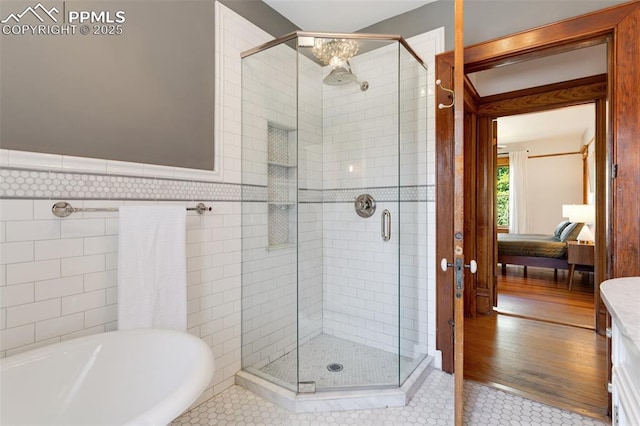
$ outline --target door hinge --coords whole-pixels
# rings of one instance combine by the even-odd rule
[[[614,426],[619,425],[619,409],[618,405],[614,405],[613,408],[613,414],[614,412],[613,419],[613,424]]]
[[[613,164],[612,167],[611,171],[611,175],[613,179],[617,178],[618,172],[618,164]]]

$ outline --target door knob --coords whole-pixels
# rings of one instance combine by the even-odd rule
[[[454,265],[453,263],[449,263],[446,258],[442,258],[440,264],[441,270],[444,272],[446,272],[448,267],[453,267]]]
[[[471,260],[469,264],[464,266],[469,269],[471,273],[475,274],[477,271],[477,263],[475,260]]]
[[[446,258],[442,258],[440,264],[441,270],[445,272],[446,272],[447,268],[456,266],[452,263],[449,263]],[[469,264],[468,265],[464,265],[464,267],[469,269],[471,273],[476,273],[477,271],[477,263],[475,260],[471,260]]]

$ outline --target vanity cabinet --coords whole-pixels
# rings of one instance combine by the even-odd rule
[[[611,388],[613,409],[612,416],[612,425],[631,426],[640,425],[640,276],[607,280],[601,284],[601,292],[603,300],[608,309],[611,316],[611,338],[612,384]]]

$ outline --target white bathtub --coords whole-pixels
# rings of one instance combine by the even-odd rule
[[[0,424],[4,426],[17,425],[167,425],[194,402],[211,381],[214,365],[211,349],[199,339],[188,334],[170,330],[141,329],[104,333],[71,340],[22,353],[0,360]]]

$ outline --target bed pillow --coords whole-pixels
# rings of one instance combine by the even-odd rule
[[[572,223],[568,220],[563,220],[565,221],[560,222],[556,227],[553,234],[556,239],[560,239],[562,232],[567,226],[571,224]]]
[[[562,232],[560,236],[560,242],[569,241],[575,241],[582,228],[584,224],[575,222],[577,223],[571,223],[567,226],[565,228]]]

